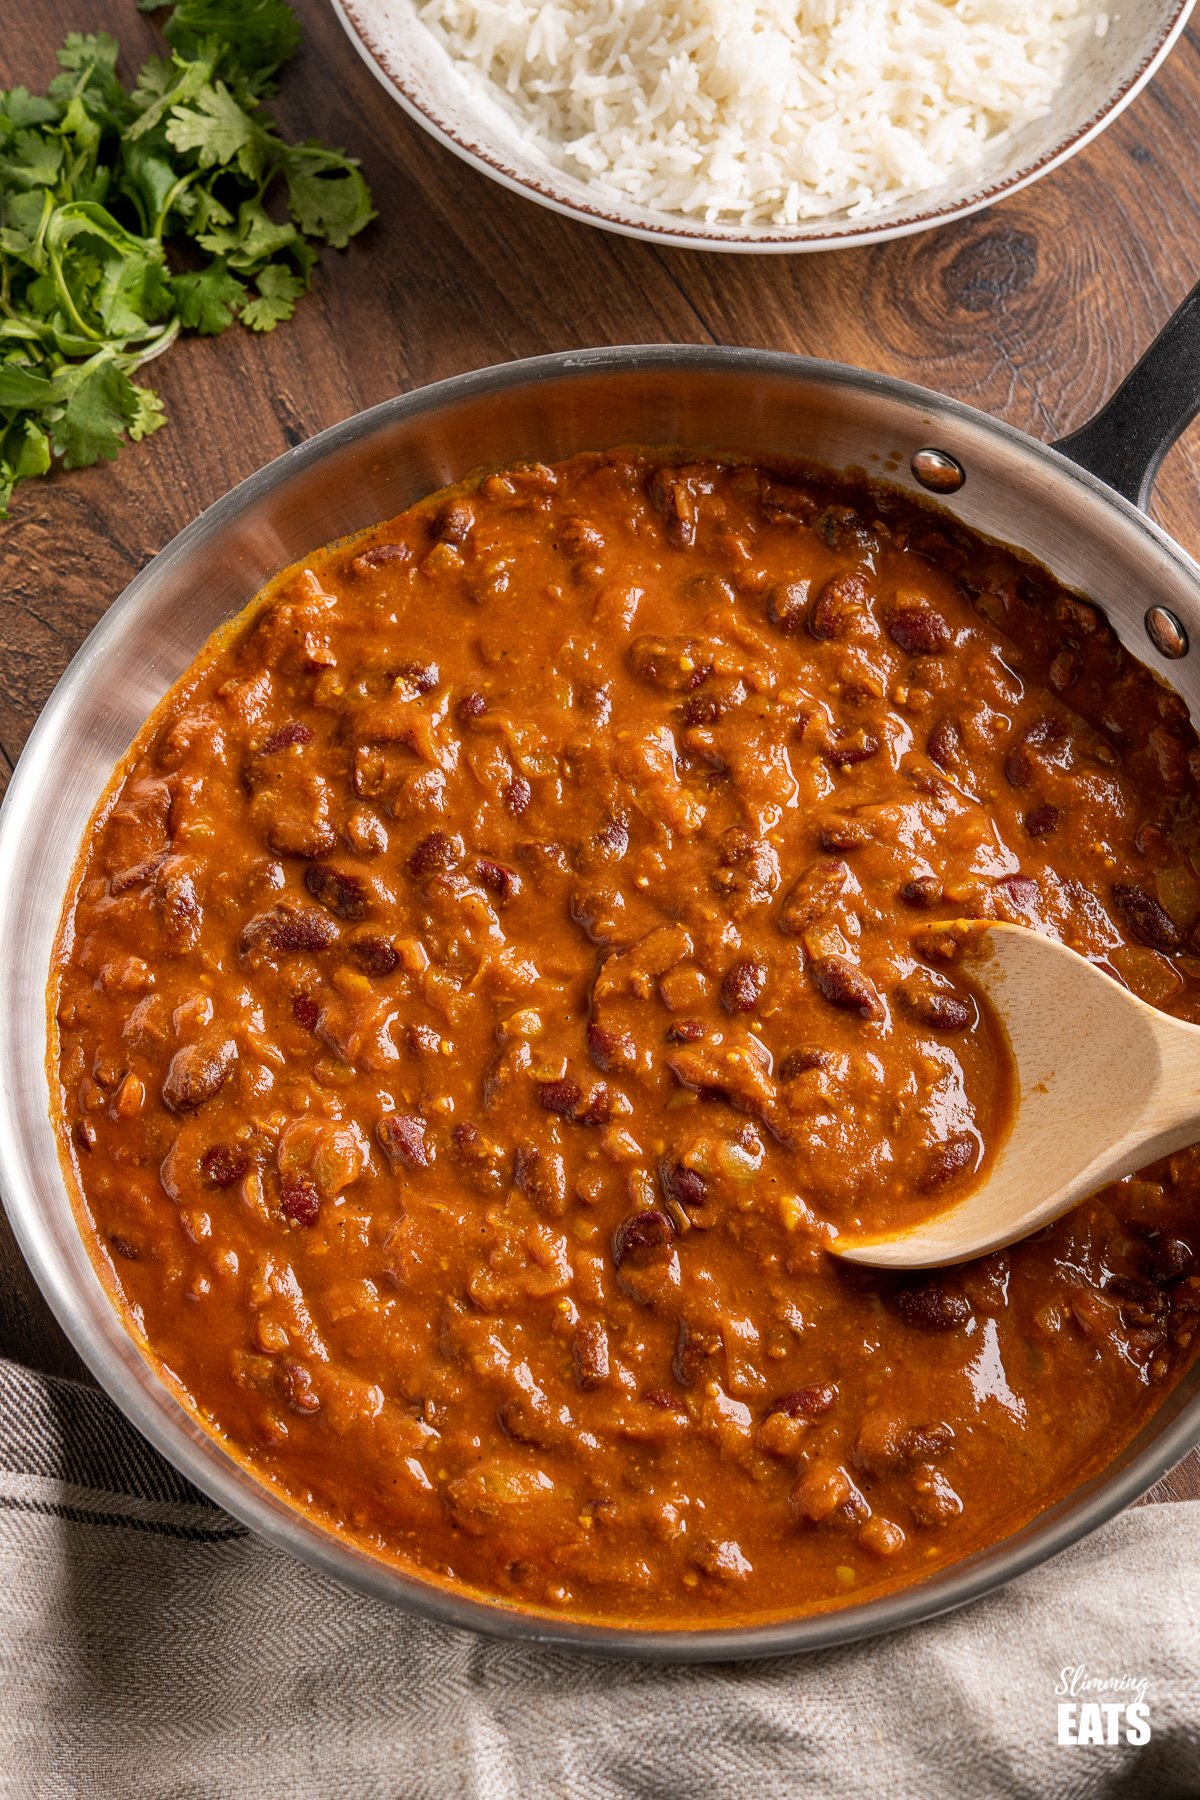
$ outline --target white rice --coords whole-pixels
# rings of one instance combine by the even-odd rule
[[[439,36],[468,79],[504,104],[553,166],[647,209],[705,220],[786,226],[833,212],[856,217],[928,191],[974,168],[1008,135],[1050,110],[1072,60],[1089,36],[1105,34],[1109,16],[1090,0],[789,0],[417,0],[418,15]]]

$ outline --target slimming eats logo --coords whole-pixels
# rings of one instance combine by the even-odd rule
[[[1085,1665],[1063,1668],[1055,1687],[1058,1704],[1058,1725],[1057,1740],[1060,1745],[1118,1745],[1142,1746],[1150,1742],[1151,1730],[1146,1695],[1149,1683],[1146,1679],[1128,1674],[1105,1676],[1092,1675]]]

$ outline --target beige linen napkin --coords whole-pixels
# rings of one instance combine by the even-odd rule
[[[1072,1800],[1081,1796],[1194,1800],[1200,1792],[1200,1502],[1130,1512],[1054,1562],[975,1606],[900,1635],[819,1655],[695,1669],[610,1662],[505,1644],[422,1622],[342,1589],[261,1543],[204,1500],[145,1446],[101,1394],[0,1363],[0,1794],[18,1800],[217,1800],[245,1796],[290,1800],[778,1800],[802,1794],[850,1800]],[[1142,1747],[1121,1743],[1058,1744],[1058,1711],[1072,1669],[1078,1704],[1126,1703],[1142,1681],[1151,1737]]]

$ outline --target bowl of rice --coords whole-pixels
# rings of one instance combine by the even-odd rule
[[[429,132],[481,171],[534,201],[613,231],[676,247],[755,252],[789,252],[844,247],[905,235],[968,214],[1034,181],[1091,141],[1145,85],[1182,32],[1195,0],[640,0],[331,0],[357,50],[402,107]]]

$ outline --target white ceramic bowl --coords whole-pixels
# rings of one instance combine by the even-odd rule
[[[904,236],[964,216],[1022,188],[1058,166],[1098,135],[1147,84],[1182,32],[1197,0],[1106,0],[1111,22],[1106,37],[1091,39],[1074,64],[1053,110],[998,147],[982,166],[939,189],[856,220],[837,213],[784,228],[766,225],[714,224],[645,209],[561,171],[534,148],[505,108],[476,93],[431,31],[418,18],[415,0],[330,0],[354,46],[394,99],[429,133],[483,173],[540,204],[611,231],[674,247],[761,253],[783,253],[849,247]]]

